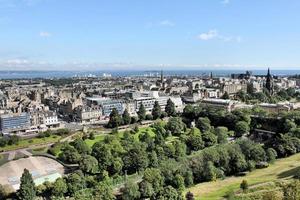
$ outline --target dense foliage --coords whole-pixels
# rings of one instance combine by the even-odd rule
[[[295,112],[294,114],[281,114],[276,119],[277,129],[282,131],[263,141],[257,142],[256,129],[266,127],[264,123],[267,116],[257,115],[257,110],[237,110],[230,112],[188,105],[181,116],[170,117],[167,122],[158,120],[149,128],[154,134],[147,131],[140,132],[137,127],[130,131],[125,131],[122,135],[112,134],[97,142],[90,148],[83,138],[79,138],[68,144],[64,144],[58,158],[67,163],[79,164],[79,169],[52,183],[46,183],[36,188],[39,196],[54,197],[70,197],[74,199],[113,199],[117,197],[121,199],[187,199],[194,199],[193,194],[188,192],[184,198],[183,191],[194,184],[206,181],[212,181],[226,176],[239,174],[257,168],[266,167],[278,157],[291,155],[300,151],[300,114]],[[156,113],[151,113],[158,118],[160,109],[156,104]],[[120,115],[115,112],[112,117],[119,120]],[[241,188],[246,189],[248,183],[242,183]],[[123,113],[123,118],[128,115]]]

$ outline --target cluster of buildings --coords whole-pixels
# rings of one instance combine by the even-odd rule
[[[269,70],[267,76],[255,76],[248,71],[244,74],[232,74],[231,77],[213,77],[213,75],[207,76],[172,76],[164,77],[163,72],[157,76],[113,77],[109,76],[97,77],[78,77],[66,80],[62,79],[6,80],[0,81],[0,129],[3,134],[29,134],[50,129],[55,129],[63,127],[65,123],[88,124],[102,124],[107,123],[110,113],[114,107],[120,114],[127,110],[131,116],[136,116],[141,103],[150,114],[157,100],[163,111],[170,98],[175,105],[177,112],[181,112],[186,104],[200,103],[205,106],[222,107],[230,111],[237,108],[252,106],[233,100],[224,100],[220,98],[226,93],[231,97],[235,97],[238,92],[243,91],[246,93],[250,85],[254,92],[259,92],[266,88],[272,94],[275,87],[282,88],[295,88],[299,87],[300,81],[286,77],[272,77]],[[265,104],[258,105],[267,110],[272,111],[296,109],[298,105],[286,103],[276,104],[277,105]]]

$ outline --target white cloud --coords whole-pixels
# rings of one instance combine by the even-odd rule
[[[171,21],[166,19],[167,20],[163,20],[159,22],[159,25],[162,26],[169,26],[170,27],[175,26],[175,23]]]
[[[234,41],[238,42],[242,42],[242,37],[240,36],[228,36],[220,34],[219,33],[216,29],[212,29],[212,30],[207,31],[209,32],[202,33],[197,36],[197,39],[206,41],[209,40],[216,39],[221,40],[225,42],[230,42]]]
[[[10,65],[18,65],[27,64],[30,62],[26,59],[21,59],[18,58],[14,59],[10,59],[5,61],[5,64]]]
[[[229,4],[230,2],[230,0],[222,0],[221,3],[225,5]]]
[[[40,31],[39,36],[42,37],[50,37],[53,35],[49,32],[43,31]]]
[[[209,30],[208,32],[199,34],[197,37],[198,39],[203,40],[210,40],[215,38],[218,37],[218,31],[216,30]]]

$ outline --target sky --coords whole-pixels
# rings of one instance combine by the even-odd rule
[[[294,0],[0,0],[0,70],[150,70],[154,69],[183,70],[191,69],[195,70],[258,69],[265,69],[269,67],[273,69],[300,69],[300,0]]]

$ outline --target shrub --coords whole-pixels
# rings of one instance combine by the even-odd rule
[[[248,183],[247,180],[243,180],[240,185],[240,187],[243,191],[243,192],[247,191],[249,186],[248,187]]]

